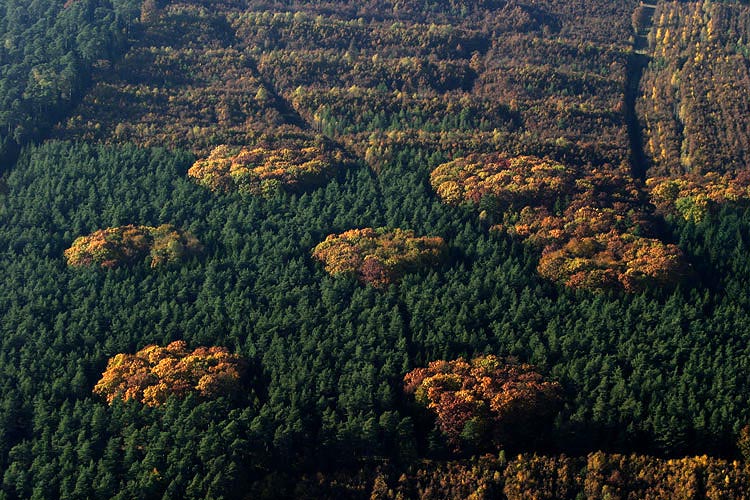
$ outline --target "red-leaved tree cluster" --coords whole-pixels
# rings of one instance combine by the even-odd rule
[[[520,424],[533,421],[554,411],[560,398],[560,384],[548,381],[530,365],[501,359],[493,355],[478,357],[468,361],[463,358],[451,361],[433,361],[425,368],[417,368],[404,376],[404,389],[407,394],[413,394],[417,402],[434,412],[440,429],[453,447],[458,449],[466,442],[478,447],[488,442],[501,447],[509,437],[509,432]]]

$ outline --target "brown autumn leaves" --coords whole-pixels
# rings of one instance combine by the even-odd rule
[[[469,361],[462,358],[452,361],[434,361],[425,368],[417,368],[404,376],[404,389],[407,394],[413,394],[417,402],[435,414],[438,426],[452,447],[457,450],[466,444],[478,447],[485,447],[489,444],[500,447],[505,444],[511,433],[520,425],[526,425],[536,419],[554,413],[561,398],[561,388],[558,383],[545,380],[532,366],[508,360],[502,360],[493,355],[477,357]]]

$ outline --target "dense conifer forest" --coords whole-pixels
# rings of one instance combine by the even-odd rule
[[[655,7],[632,0],[388,0],[0,0],[0,499],[272,499],[276,498],[739,499],[750,495],[750,153],[749,6],[743,1],[657,2]]]

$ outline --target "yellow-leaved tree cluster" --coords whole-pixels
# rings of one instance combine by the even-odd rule
[[[750,199],[750,176],[747,170],[736,174],[731,173],[721,174],[714,172],[703,174],[688,174],[672,177],[654,177],[647,179],[646,184],[649,190],[651,201],[659,210],[666,214],[676,214],[688,221],[701,222],[711,209],[726,203],[733,203],[746,202]]]
[[[467,203],[481,209],[480,217],[492,224],[493,229],[506,231],[540,248],[541,255],[537,270],[544,277],[571,288],[595,290],[617,289],[636,293],[652,285],[667,286],[680,280],[688,270],[683,255],[677,246],[644,235],[649,229],[650,216],[644,209],[644,196],[629,176],[610,170],[595,170],[585,173],[550,160],[527,156],[513,158],[501,153],[468,155],[440,165],[431,174],[432,186],[443,201],[452,205]]]
[[[240,192],[254,195],[271,196],[283,188],[289,190],[297,190],[320,184],[331,177],[346,160],[344,152],[320,138],[312,139],[302,136],[294,140],[268,146],[234,148],[224,145],[216,147],[207,158],[197,160],[188,171],[188,176],[192,178],[199,184],[215,192]]]
[[[350,229],[342,233],[330,235],[313,249],[312,254],[314,258],[324,263],[326,271],[331,275],[350,274],[356,276],[361,282],[368,283],[378,288],[382,288],[398,281],[404,273],[435,262],[442,256],[446,247],[442,237],[417,237],[412,230],[377,228]]]
[[[96,265],[106,268],[111,268],[123,264],[148,259],[152,268],[166,264],[176,262],[186,257],[199,253],[202,249],[200,242],[191,234],[167,223],[157,227],[128,225],[98,230],[89,235],[78,237],[64,253],[68,265],[74,267]]]
[[[118,354],[111,358],[101,378],[94,388],[94,393],[104,397],[110,405],[115,399],[129,400],[133,399],[150,406],[158,406],[164,403],[170,395],[181,397],[191,393],[206,398],[228,395],[237,390],[246,369],[245,361],[239,356],[231,353],[224,347],[199,347],[190,352],[184,341],[175,341],[164,347],[149,345],[134,354]]]

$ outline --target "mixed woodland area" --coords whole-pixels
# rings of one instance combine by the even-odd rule
[[[750,5],[744,1],[658,2],[655,9],[633,0],[364,0],[0,0],[0,489],[0,499],[490,498],[581,499],[746,498],[750,489],[750,174]]]

